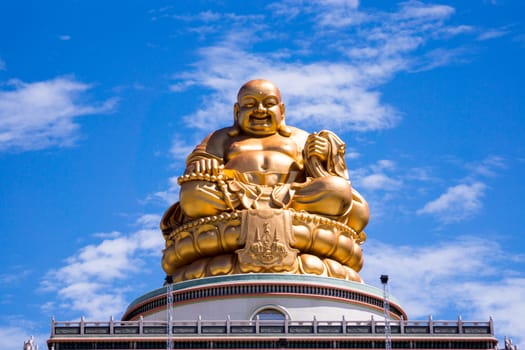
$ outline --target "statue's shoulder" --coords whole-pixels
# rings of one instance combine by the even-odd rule
[[[207,139],[211,142],[224,142],[228,139],[230,138],[230,134],[234,128],[232,127],[225,127],[214,131],[207,136]]]
[[[309,133],[306,131],[296,127],[288,127],[291,132],[291,135],[296,143],[301,146],[303,146],[305,143],[308,137]]]
[[[224,127],[226,128],[219,129],[211,133],[202,141],[201,145],[207,152],[219,157],[223,157],[226,145],[231,138],[230,133],[235,128],[229,127]]]
[[[304,137],[306,135],[307,137],[309,133],[306,131],[302,129],[296,127],[290,126],[287,127],[291,130],[291,131],[293,135],[302,136]]]

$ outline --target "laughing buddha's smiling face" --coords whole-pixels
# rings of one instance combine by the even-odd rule
[[[284,119],[284,105],[281,101],[281,97],[279,89],[271,82],[264,80],[254,80],[245,84],[240,90],[238,94],[238,101],[234,107],[234,112],[237,124],[242,131],[246,134],[259,137],[272,135],[278,132],[280,126]]]

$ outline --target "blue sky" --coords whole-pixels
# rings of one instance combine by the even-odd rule
[[[0,237],[0,349],[17,349],[33,334],[43,350],[52,315],[58,320],[108,320],[111,315],[119,318],[131,300],[163,284],[160,258],[163,241],[157,225],[162,214],[178,197],[176,178],[182,173],[185,156],[209,131],[232,124],[232,105],[239,87],[251,78],[268,78],[281,87],[289,124],[311,131],[331,129],[347,143],[347,161],[353,185],[369,200],[371,211],[362,277],[371,285],[380,286],[379,274],[390,274],[390,291],[401,302],[411,319],[455,320],[460,314],[463,319],[485,321],[493,316],[498,337],[509,336],[518,344],[525,346],[525,325],[519,316],[525,314],[525,239],[521,231],[524,224],[525,131],[524,4],[521,0],[419,1],[398,2],[344,0],[310,1],[115,1],[4,1],[0,3]]]

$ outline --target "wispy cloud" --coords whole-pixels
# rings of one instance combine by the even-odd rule
[[[457,48],[438,48],[425,53],[419,57],[414,62],[413,66],[409,70],[414,73],[419,72],[431,70],[440,67],[448,65],[452,63],[463,63],[467,62],[471,60],[471,50],[463,47]]]
[[[439,160],[426,164],[418,165],[411,162],[404,162],[404,157],[398,158],[396,162],[389,159],[382,159],[361,167],[350,167],[349,172],[352,185],[363,194],[369,203],[374,221],[380,220],[386,214],[391,214],[399,218],[408,215],[430,215],[439,223],[447,225],[471,219],[480,212],[485,204],[484,198],[491,189],[490,182],[507,168],[509,160],[497,155],[491,155],[482,160],[467,162],[452,158],[445,159],[448,178],[443,178],[443,174],[439,174],[440,164]],[[450,178],[451,174],[458,174],[454,178]]]
[[[6,272],[1,274],[0,275],[0,283],[5,284],[3,285],[13,284],[17,283],[21,281],[31,273],[31,270],[23,266],[19,265],[15,265],[3,270]]]
[[[111,235],[98,244],[92,244],[82,248],[66,260],[64,266],[48,272],[41,283],[41,289],[48,291],[56,292],[61,305],[46,305],[47,309],[61,308],[80,313],[90,319],[105,319],[110,315],[119,315],[125,308],[128,301],[126,293],[130,287],[124,287],[134,277],[145,273],[148,269],[145,263],[145,258],[159,255],[162,248],[162,238],[157,227],[160,217],[156,215],[146,215],[139,218],[136,223],[142,227],[129,235]]]
[[[481,161],[477,162],[471,162],[466,164],[466,168],[471,172],[471,176],[493,177],[498,175],[498,171],[505,169],[507,165],[506,159],[500,156],[491,155]]]
[[[183,162],[186,158],[194,148],[196,146],[193,144],[188,144],[188,138],[189,137],[180,135],[181,136],[176,136],[173,141],[170,151],[174,159],[181,161],[182,160]]]
[[[510,30],[507,29],[509,28],[501,28],[497,29],[491,29],[484,31],[478,35],[477,40],[482,41],[489,40],[501,37],[510,34]]]
[[[6,68],[6,66],[5,61],[3,61],[0,57],[0,70],[5,70]]]
[[[510,337],[514,343],[521,347],[525,342],[525,327],[521,321],[513,315],[522,315],[525,310],[525,305],[523,295],[525,288],[525,278],[522,274],[520,277],[508,277],[493,281],[489,283],[477,281],[471,281],[463,284],[457,289],[458,293],[463,292],[467,297],[459,297],[460,307],[468,309],[468,317],[474,317],[479,320],[484,316],[491,315],[495,321],[496,329],[496,334],[501,337],[506,336]]]
[[[173,176],[168,179],[168,188],[165,190],[156,192],[148,196],[145,200],[147,202],[151,201],[158,202],[159,200],[164,204],[171,205],[179,200],[179,195],[180,187],[177,182],[178,176]],[[182,169],[180,174],[182,174]]]
[[[259,21],[263,19],[263,15],[241,15],[233,13],[224,13],[211,11],[203,11],[195,15],[173,15],[172,18],[183,21],[188,22],[194,22],[196,21],[204,23],[210,23],[217,24],[224,21],[229,22],[244,23],[256,21]]]
[[[394,161],[387,159],[381,159],[376,162],[360,168],[350,168],[349,173],[352,186],[364,195],[372,209],[371,214],[374,220],[376,220],[385,213],[392,212],[394,198],[401,199],[405,184],[405,180],[400,176],[398,166]],[[386,208],[390,205],[390,209]]]
[[[465,220],[470,218],[479,212],[483,206],[483,199],[489,187],[488,187],[485,180],[498,176],[498,172],[506,168],[506,161],[503,157],[497,156],[489,156],[481,161],[471,162],[461,166],[469,172],[458,184],[449,187],[435,199],[428,202],[421,208],[417,210],[417,214],[431,214],[444,224],[448,224]]]
[[[368,190],[382,190],[386,191],[399,190],[402,184],[400,180],[393,179],[382,173],[378,173],[374,174],[370,174],[360,179],[360,185],[363,189]]]
[[[263,77],[274,81],[282,90],[292,123],[306,121],[313,127],[325,127],[329,119],[331,127],[340,130],[379,130],[395,126],[400,119],[400,114],[391,106],[381,101],[381,93],[376,89],[401,71],[421,69],[430,69],[449,63],[461,55],[461,51],[457,48],[450,51],[444,46],[440,52],[424,49],[424,45],[431,40],[443,39],[468,32],[467,27],[448,26],[444,23],[454,13],[454,9],[448,6],[426,4],[416,1],[403,2],[395,12],[374,12],[359,8],[359,2],[337,1],[324,2],[322,6],[315,2],[286,1],[285,3],[272,3],[268,5],[275,26],[266,26],[268,17],[250,16],[250,26],[245,25],[246,16],[237,17],[226,14],[206,13],[176,17],[176,19],[194,23],[194,27],[221,23],[224,27],[221,37],[212,38],[215,43],[198,50],[199,59],[194,65],[195,69],[177,74],[171,90],[178,91],[194,87],[203,87],[211,91],[206,100],[210,102],[200,109],[185,117],[185,121],[195,128],[211,128],[230,124],[232,103],[240,83],[252,78]],[[286,26],[287,20],[301,14],[303,21],[317,34],[307,37],[295,37],[293,46],[281,47],[278,38],[287,32],[279,26]],[[328,53],[339,54],[340,59],[334,63],[324,59]],[[253,47],[260,44],[267,46],[268,50],[257,54],[253,53]],[[423,48],[423,55],[413,53]],[[316,47],[325,47],[322,53]],[[418,57],[425,57],[420,63]]]
[[[19,151],[36,150],[54,146],[71,146],[77,138],[79,125],[74,121],[78,117],[109,112],[116,106],[116,99],[111,99],[99,104],[87,104],[85,93],[93,86],[77,81],[71,77],[59,77],[51,80],[28,83],[17,80],[11,80],[4,84],[0,84],[0,151],[12,150]]]
[[[505,335],[513,337],[516,343],[525,341],[525,325],[514,316],[525,311],[525,301],[522,296],[525,285],[523,270],[507,270],[505,267],[507,258],[523,262],[522,257],[509,257],[498,243],[488,240],[469,237],[461,237],[449,241],[421,247],[388,245],[374,240],[367,240],[365,264],[361,275],[368,284],[379,285],[379,276],[387,273],[390,277],[390,290],[393,296],[398,299],[407,312],[410,319],[420,319],[433,315],[435,319],[452,319],[460,315],[464,318],[486,321],[491,315],[495,320],[499,337]],[[451,310],[455,310],[456,315],[451,315]]]
[[[474,214],[482,207],[482,202],[481,200],[485,194],[486,186],[484,183],[478,182],[471,184],[461,184],[447,188],[446,192],[441,195],[436,199],[425,204],[422,208],[417,211],[417,214],[430,214],[435,215],[444,223],[449,223],[461,221],[472,216]]]
[[[174,160],[173,170],[175,171],[176,175],[169,178],[167,182],[167,188],[161,191],[155,192],[147,196],[144,200],[144,202],[160,202],[164,205],[171,205],[179,200],[180,187],[177,181],[179,176],[183,174],[186,158],[193,150],[195,146],[200,140],[180,135],[176,135],[173,140],[170,152]]]

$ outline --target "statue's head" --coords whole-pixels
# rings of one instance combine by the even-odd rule
[[[281,100],[281,95],[278,87],[269,81],[261,79],[249,81],[242,86],[239,91],[237,97],[237,101],[234,106],[234,112],[235,132],[232,134],[243,133],[254,136],[267,136],[272,135],[278,132],[284,136],[290,136],[290,131],[286,126],[284,122],[285,114],[285,107]]]

